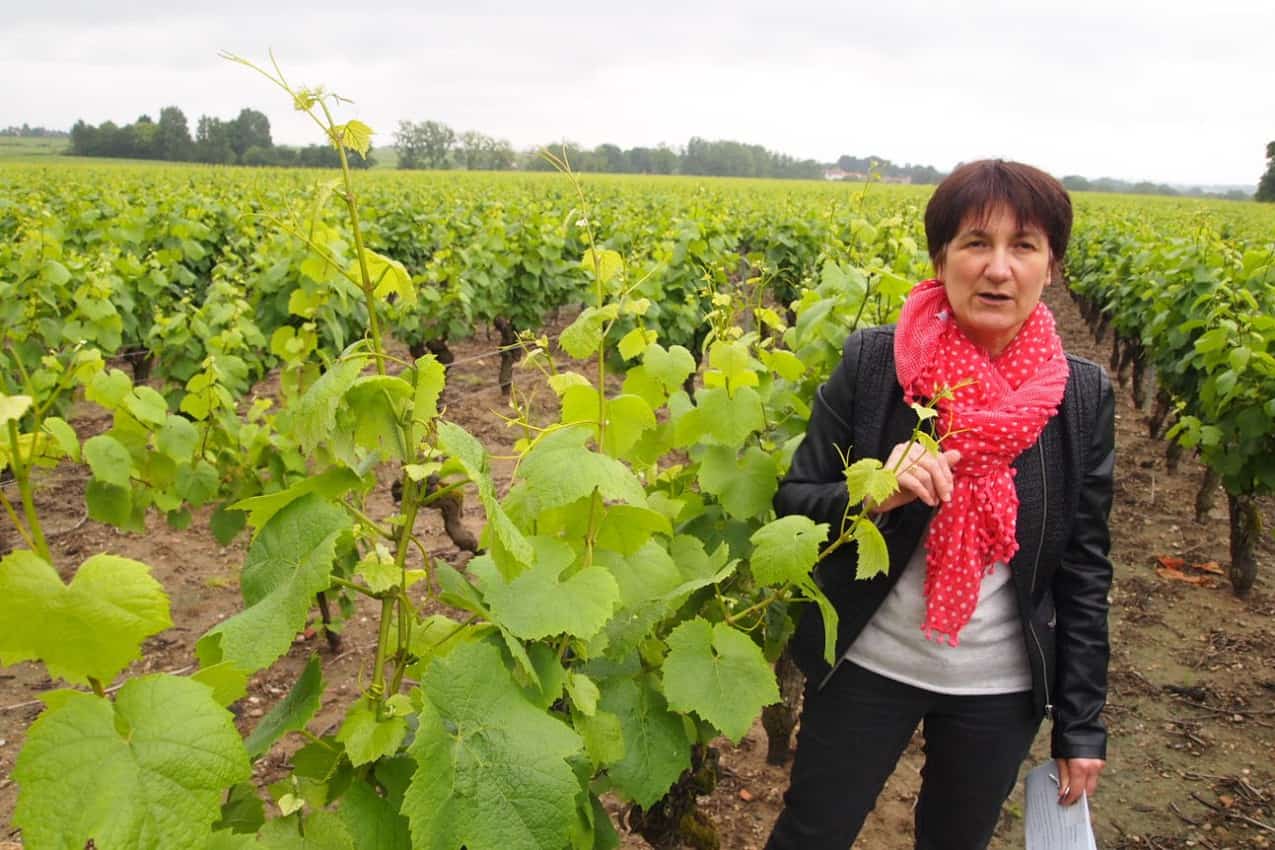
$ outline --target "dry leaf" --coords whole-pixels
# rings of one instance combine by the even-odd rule
[[[1157,567],[1156,572],[1160,577],[1168,580],[1181,582],[1205,588],[1213,588],[1217,586],[1217,582],[1213,579],[1203,575],[1188,575],[1177,570],[1165,567]]]

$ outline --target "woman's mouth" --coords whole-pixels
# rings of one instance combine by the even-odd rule
[[[1000,304],[1011,302],[1013,300],[1011,296],[1003,293],[989,292],[977,293],[977,298],[985,303]]]

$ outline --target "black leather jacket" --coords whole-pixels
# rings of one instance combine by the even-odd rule
[[[1020,504],[1017,525],[1019,548],[1010,565],[1021,617],[1038,711],[1053,718],[1052,755],[1066,758],[1105,758],[1106,730],[1100,716],[1106,697],[1108,656],[1107,599],[1111,578],[1108,523],[1114,462],[1114,397],[1106,373],[1093,362],[1068,355],[1070,376],[1058,414],[1048,422],[1036,444],[1014,460]],[[807,431],[774,501],[779,515],[802,514],[838,529],[847,501],[840,448],[852,461],[867,457],[885,459],[895,445],[909,438],[917,417],[904,402],[895,371],[893,351],[894,327],[877,327],[854,333],[845,343],[842,362],[818,392]],[[867,581],[856,580],[854,547],[844,547],[819,566],[815,577],[839,613],[836,658],[841,658],[884,600],[919,542],[932,510],[919,499],[885,514],[880,524],[895,570]],[[818,609],[810,604],[802,617],[792,644],[793,657],[810,680],[820,682],[831,669],[823,659],[823,624]]]

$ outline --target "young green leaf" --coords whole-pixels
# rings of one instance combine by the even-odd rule
[[[898,490],[898,483],[895,474],[884,467],[880,460],[872,458],[864,458],[854,463],[845,470],[845,476],[850,504],[854,505],[863,502],[865,498],[870,498],[874,504],[881,504]]]
[[[690,765],[691,745],[682,719],[669,710],[664,698],[655,687],[648,675],[635,680],[631,678],[612,679],[603,683],[599,706],[602,711],[618,717],[623,735],[623,757],[608,760],[607,774],[617,788],[640,806],[649,807],[659,800],[674,782]]]
[[[64,585],[53,567],[30,551],[18,550],[0,561],[0,661],[7,665],[26,660],[42,660],[51,675],[82,685],[91,677],[107,683],[139,656],[143,640],[171,626],[168,600],[160,584],[151,577],[147,566],[129,559],[107,555],[94,555],[83,563],[69,585]]]
[[[106,434],[99,434],[85,441],[83,448],[83,454],[96,480],[122,488],[129,488],[133,463],[131,456],[125,446],[113,437]]]
[[[6,426],[9,421],[19,422],[23,415],[31,408],[33,401],[32,396],[22,395],[9,396],[0,391],[0,426]]]
[[[324,686],[321,664],[317,655],[312,655],[302,673],[290,691],[257,725],[245,740],[245,747],[250,758],[255,760],[265,754],[273,744],[288,732],[302,730],[319,709]]]
[[[747,449],[742,456],[737,458],[735,449],[717,445],[708,447],[702,456],[698,476],[701,489],[717,497],[729,515],[739,519],[747,519],[769,511],[778,483],[774,457],[754,446]]]
[[[564,634],[589,639],[601,629],[618,603],[620,592],[615,580],[604,567],[594,565],[578,571],[563,579],[562,574],[574,562],[574,551],[565,543],[544,538],[532,538],[537,555],[535,564],[506,584],[497,584],[486,588],[485,595],[495,619],[518,637],[529,640]]]
[[[862,519],[855,526],[853,538],[858,543],[858,552],[856,574],[857,580],[866,580],[889,571],[889,556],[885,541],[880,531],[874,523]]]
[[[213,627],[198,641],[200,659],[207,664],[227,659],[249,673],[266,667],[288,650],[294,636],[302,629],[316,593],[328,587],[338,540],[352,525],[345,511],[309,493],[278,512],[263,527],[248,550],[241,581],[246,609]]]
[[[369,126],[359,120],[351,120],[346,123],[333,126],[330,132],[335,144],[356,152],[365,159],[370,148],[373,131]]]
[[[348,709],[343,724],[335,737],[345,745],[347,756],[355,767],[371,762],[396,752],[406,736],[407,726],[404,717],[387,715],[378,719],[376,706],[368,697],[362,697]]]
[[[180,677],[154,675],[128,680],[113,702],[83,693],[59,691],[45,697],[50,706],[31,727],[13,773],[23,790],[12,819],[23,831],[23,842],[30,847],[83,847],[91,840],[98,850],[133,850],[144,847],[203,850],[219,811],[224,789],[251,776],[248,760],[230,713],[214,702],[207,687]]]
[[[829,527],[826,523],[817,524],[806,516],[791,515],[774,520],[756,531],[750,539],[755,547],[750,559],[750,567],[754,580],[761,586],[803,582],[818,559],[820,548],[826,539]]]
[[[671,632],[667,640],[669,651],[664,663],[664,693],[670,707],[676,711],[697,714],[736,743],[743,737],[764,706],[779,701],[779,695],[774,674],[757,645],[748,636],[725,623],[712,624],[698,617],[683,623]]]
[[[355,850],[411,850],[411,842],[409,824],[406,818],[399,813],[397,805],[389,799],[382,797],[368,781],[356,779],[342,797],[340,814],[354,842]]]
[[[403,811],[410,820],[415,850],[451,850],[463,846],[471,850],[560,850],[566,845],[582,786],[567,761],[582,754],[582,740],[567,726],[531,703],[511,677],[498,649],[487,643],[467,642],[432,663],[420,682],[426,700],[410,752],[418,766],[404,799]]]
[[[596,489],[603,498],[639,505],[645,505],[645,490],[629,468],[615,459],[587,449],[584,444],[589,439],[590,429],[578,426],[559,430],[542,439],[524,458],[519,468],[520,475],[526,481],[537,508],[542,511],[569,504],[589,495]]]

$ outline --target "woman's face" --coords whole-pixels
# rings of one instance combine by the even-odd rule
[[[995,357],[1005,349],[1039,302],[1043,290],[1051,278],[1052,258],[1047,236],[1039,227],[1018,228],[1015,214],[1008,207],[1001,205],[991,209],[985,222],[968,217],[945,249],[935,269],[943,283],[957,323],[969,339]]]

